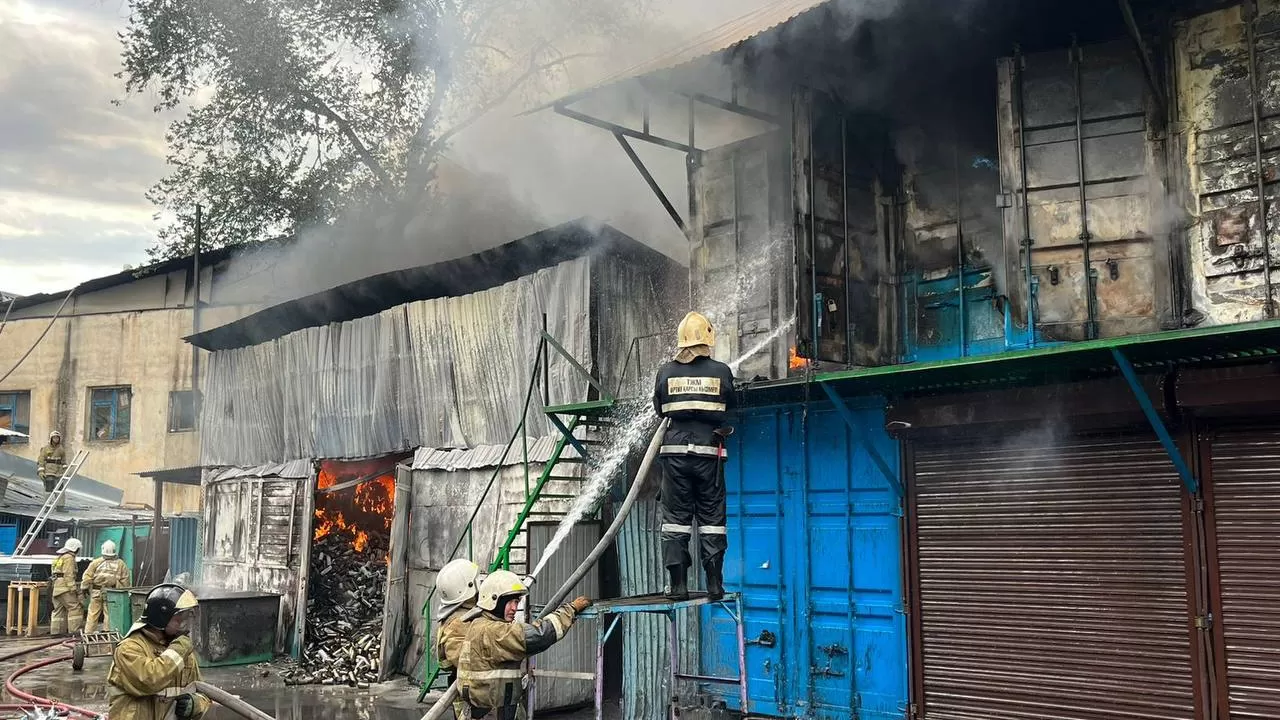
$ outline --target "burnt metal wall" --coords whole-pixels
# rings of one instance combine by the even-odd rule
[[[1277,168],[1280,164],[1280,10],[1274,0],[1261,0],[1256,18],[1246,2],[1187,20],[1178,26],[1175,46],[1177,107],[1181,122],[1181,140],[1189,191],[1183,201],[1191,219],[1188,239],[1193,271],[1193,303],[1214,324],[1241,322],[1267,317],[1268,292],[1275,303],[1274,269],[1269,283],[1262,268],[1280,263],[1280,198],[1276,188]]]

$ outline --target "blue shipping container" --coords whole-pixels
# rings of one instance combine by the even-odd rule
[[[750,713],[785,717],[902,719],[908,696],[907,636],[903,600],[902,502],[852,432],[828,403],[811,403],[806,421],[803,405],[744,411],[738,422],[726,471],[729,547],[724,568],[727,589],[744,592]],[[723,608],[705,608],[701,624],[702,674],[734,678],[738,671],[735,624]],[[884,432],[883,401],[851,405],[856,419],[894,472],[900,467],[897,443]],[[739,709],[735,687],[714,688],[731,708]]]
[[[0,524],[0,554],[7,555],[12,555],[16,547],[17,542],[18,528],[17,524]]]

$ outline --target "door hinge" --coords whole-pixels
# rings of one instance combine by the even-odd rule
[[[1212,612],[1205,615],[1199,615],[1194,618],[1196,629],[1207,630],[1212,628],[1213,619]]]

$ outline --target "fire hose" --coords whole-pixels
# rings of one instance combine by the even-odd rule
[[[664,419],[656,429],[629,491],[619,508],[612,523],[586,558],[547,602],[538,619],[544,618],[554,612],[613,542],[642,492],[650,469],[657,457],[668,421]],[[449,710],[459,691],[455,681],[420,720],[438,720]]]

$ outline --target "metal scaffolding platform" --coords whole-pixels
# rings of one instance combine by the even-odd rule
[[[668,675],[669,681],[668,720],[678,720],[682,710],[678,688],[681,681],[703,684],[737,685],[742,716],[746,717],[748,712],[748,689],[745,659],[745,638],[741,595],[732,592],[715,601],[704,593],[693,592],[687,600],[671,600],[662,595],[650,595],[597,601],[577,616],[582,619],[593,618],[599,619],[597,630],[596,667],[594,673],[595,693],[594,700],[595,720],[604,720],[604,664],[605,646],[624,616],[636,614],[664,615],[668,618],[670,663]],[[682,672],[679,663],[679,638],[677,632],[677,613],[709,605],[720,605],[735,621],[739,672],[736,678],[715,677]]]

